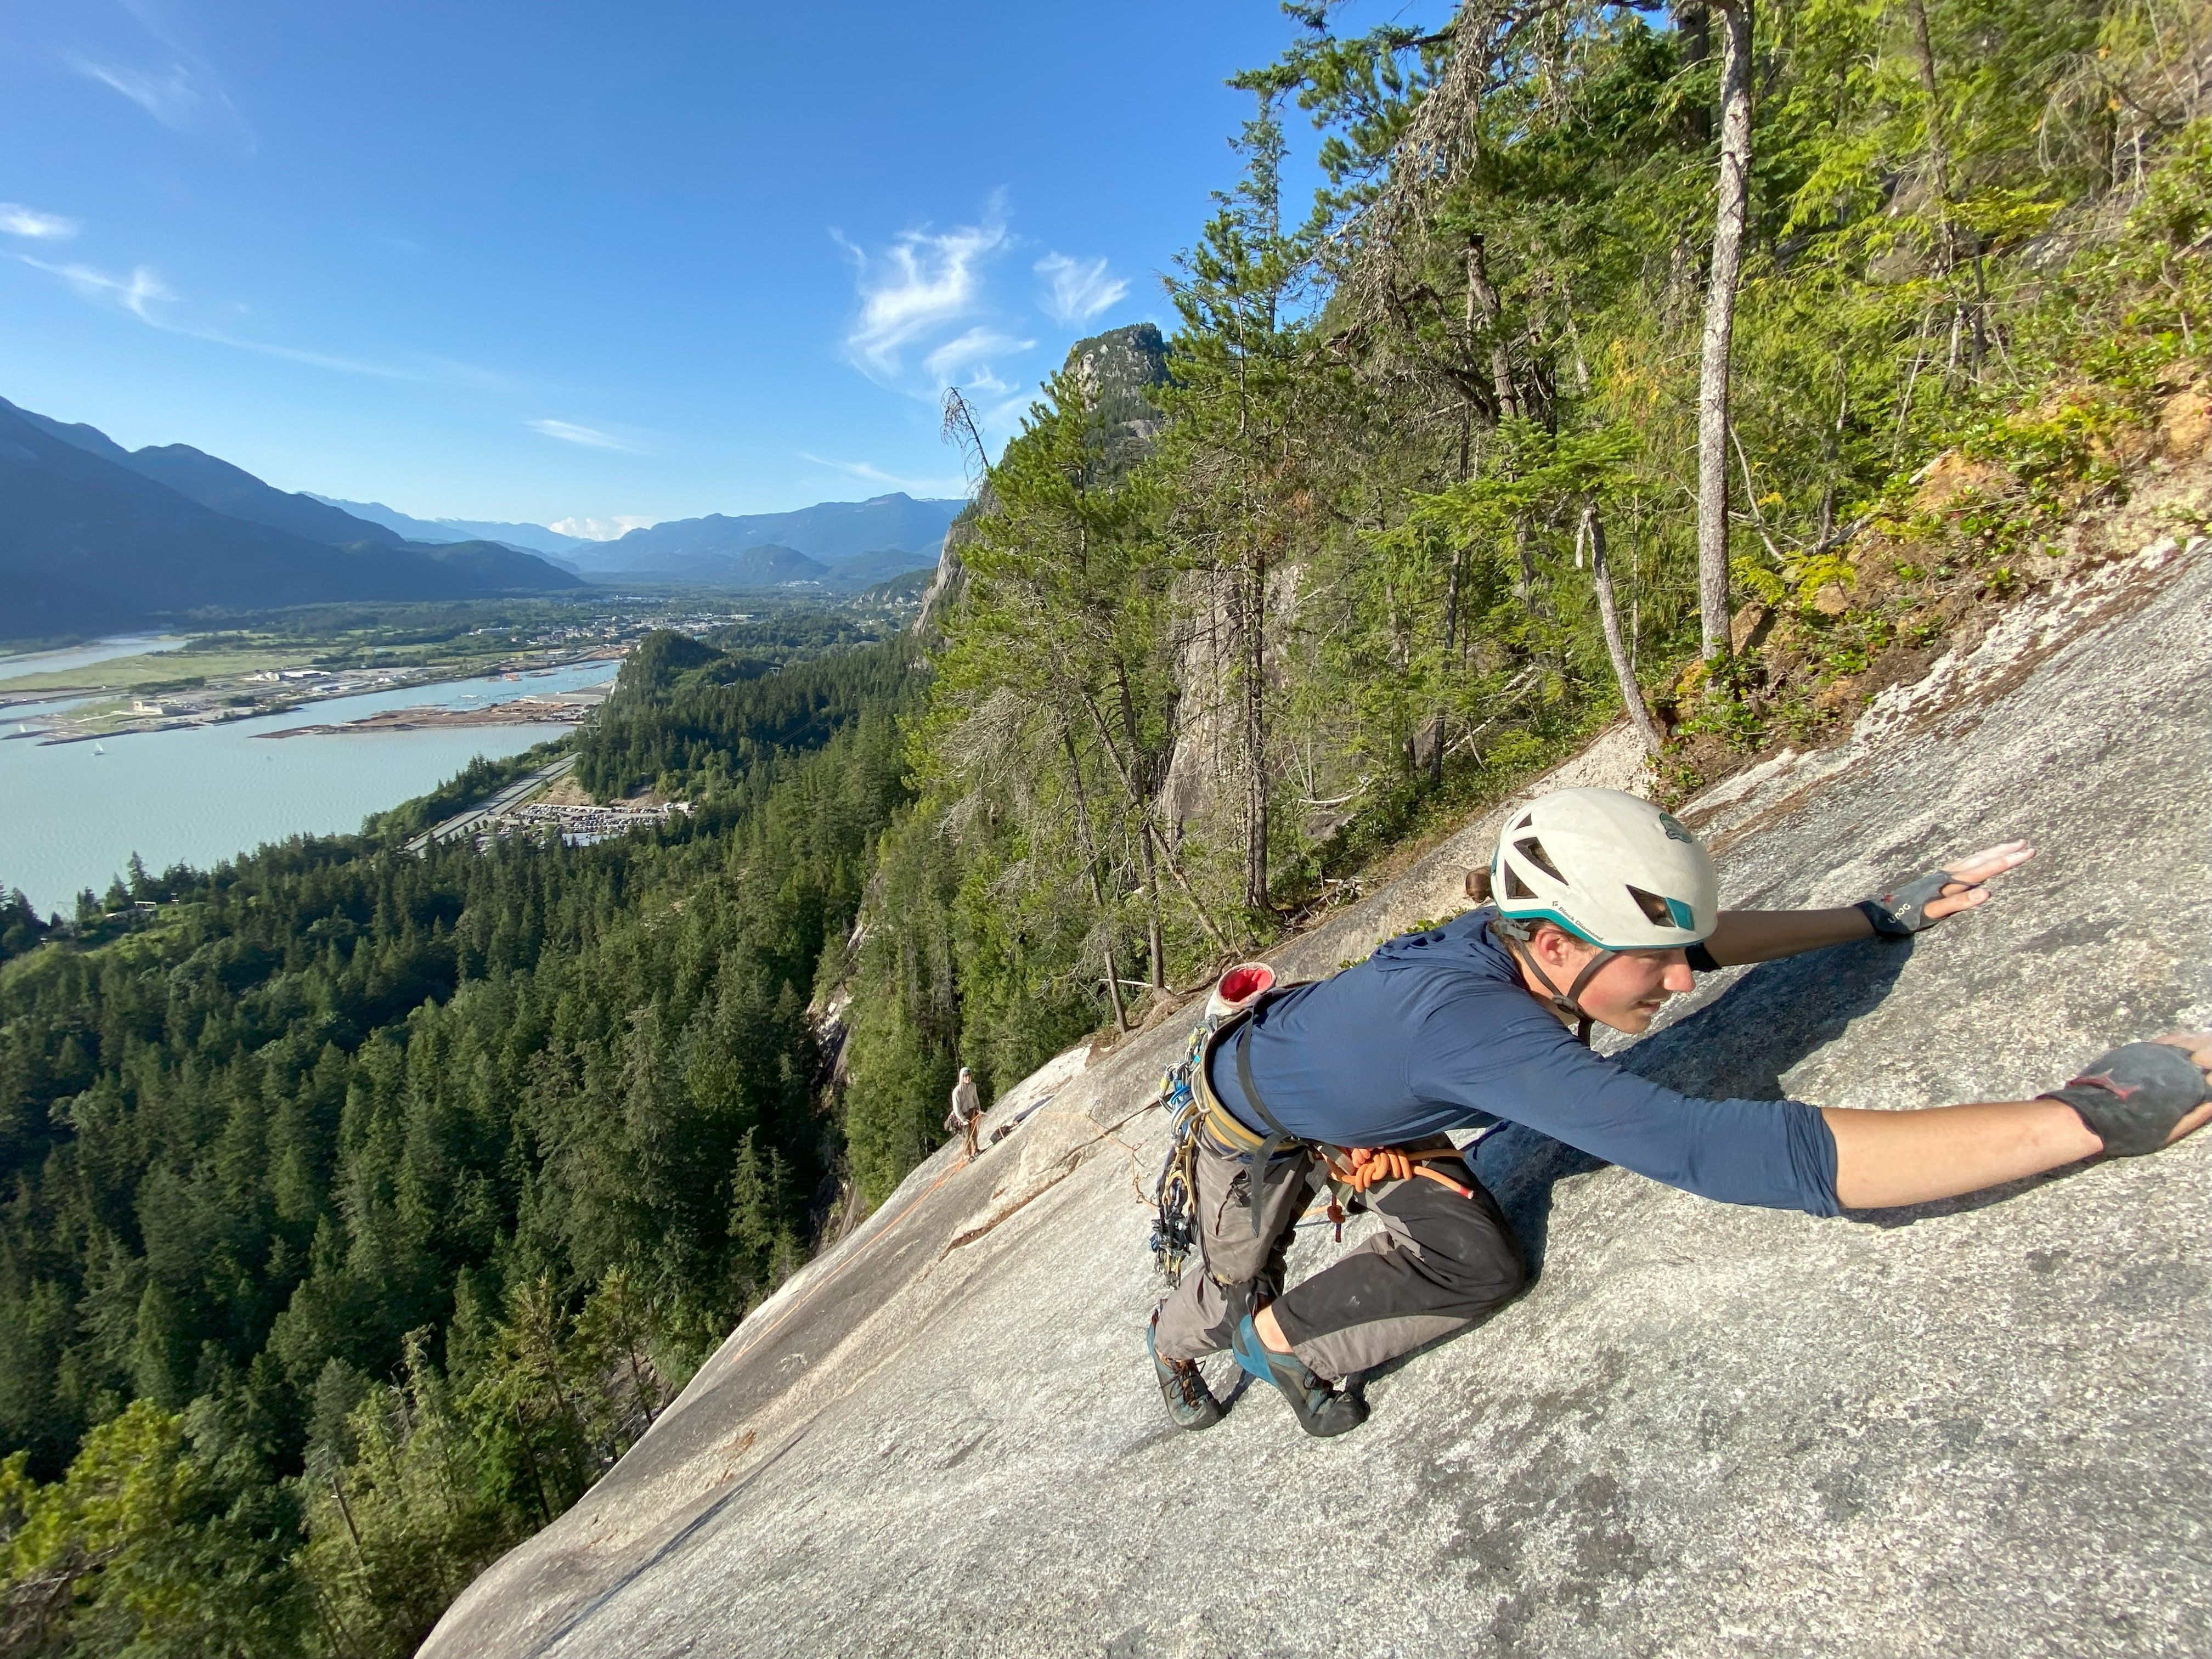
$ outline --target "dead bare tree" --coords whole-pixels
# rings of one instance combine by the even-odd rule
[[[1642,696],[1632,661],[1623,640],[1607,556],[1602,518],[1595,501],[1584,504],[1578,535],[1588,545],[1602,632],[1623,707],[1650,756],[1656,757],[1663,749],[1663,739]]]
[[[942,396],[941,439],[954,445],[960,453],[971,494],[988,479],[990,468],[988,455],[969,404],[958,386],[947,386]]]
[[[1729,384],[1733,320],[1740,276],[1742,239],[1747,220],[1751,142],[1751,64],[1753,33],[1752,0],[1711,0],[1723,23],[1720,147],[1715,226],[1702,345],[1698,399],[1698,549],[1702,656],[1710,661],[1729,648]]]

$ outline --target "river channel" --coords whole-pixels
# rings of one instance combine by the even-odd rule
[[[609,659],[507,678],[479,678],[332,699],[223,725],[129,734],[93,742],[43,744],[33,738],[0,738],[0,890],[20,887],[40,912],[70,911],[81,888],[103,891],[134,852],[155,872],[179,862],[202,867],[292,834],[353,832],[367,817],[433,788],[479,756],[498,758],[520,752],[566,728],[543,725],[427,729],[261,738],[257,734],[309,724],[341,724],[386,709],[422,707],[471,708],[601,684],[620,667]],[[15,717],[32,710],[8,709],[0,732],[13,732]]]

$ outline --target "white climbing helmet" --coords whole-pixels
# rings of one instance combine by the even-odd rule
[[[1717,880],[1710,855],[1697,838],[1672,816],[1634,795],[1605,788],[1570,788],[1541,796],[1512,815],[1503,830],[1491,870],[1492,895],[1503,917],[1528,924],[1548,920],[1589,943],[1611,951],[1681,948],[1703,941],[1717,925]]]

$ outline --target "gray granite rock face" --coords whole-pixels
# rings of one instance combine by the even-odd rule
[[[1542,1267],[1531,1291],[1481,1328],[1371,1382],[1372,1421],[1340,1441],[1308,1442],[1272,1393],[1249,1394],[1207,1434],[1172,1429],[1152,1389],[1140,1333],[1154,1297],[1141,1200],[1164,1146],[1151,1088],[1188,1027],[1179,1018],[1091,1062],[1069,1055],[999,1105],[996,1121],[1046,1102],[971,1167],[941,1152],[868,1224],[748,1319],[649,1437],[567,1516],[483,1575],[426,1644],[430,1655],[1504,1655],[2141,1656],[2212,1650],[2212,1511],[2205,1419],[2209,1134],[2154,1158],[2096,1163],[1960,1201],[1825,1220],[1699,1201],[1512,1129],[1486,1139],[1478,1158]],[[2027,835],[2043,850],[1986,908],[1905,945],[1869,943],[1713,979],[1624,1061],[1682,1086],[1888,1108],[2034,1093],[2112,1042],[2212,1019],[2212,840],[2203,795],[2212,750],[2212,556],[2157,548],[2017,614],[1978,649],[1871,710],[1848,745],[1765,764],[1692,807],[1720,852],[1726,902],[1781,906],[1848,900],[1948,854]],[[1384,892],[1281,954],[1290,974],[1326,972],[1417,917],[1443,915],[1496,818],[1470,827]],[[1633,763],[1617,739],[1559,781],[1619,781]],[[1318,1230],[1300,1243],[1299,1272],[1334,1249]]]

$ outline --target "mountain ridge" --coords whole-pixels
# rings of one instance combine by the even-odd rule
[[[586,573],[660,570],[678,568],[671,561],[736,556],[754,545],[777,544],[833,567],[842,560],[887,550],[934,554],[964,501],[913,498],[900,491],[855,502],[823,502],[784,513],[738,515],[710,514],[642,527],[610,543],[597,544],[570,555]]]
[[[0,569],[23,636],[125,627],[198,611],[252,609],[328,601],[468,598],[580,586],[580,580],[532,556],[480,541],[421,548],[368,526],[323,504],[276,490],[249,473],[184,445],[126,453],[94,428],[57,422],[0,399],[0,514],[9,532],[0,543]],[[313,524],[349,538],[342,543],[299,534],[289,524]],[[233,501],[246,516],[217,510],[195,494]]]
[[[378,501],[357,501],[305,491],[312,499],[367,521],[390,528],[408,540],[431,544],[475,539],[492,540],[546,556],[565,556],[572,549],[592,544],[588,538],[572,536],[536,523],[467,520],[456,518],[431,520],[416,518]]]

